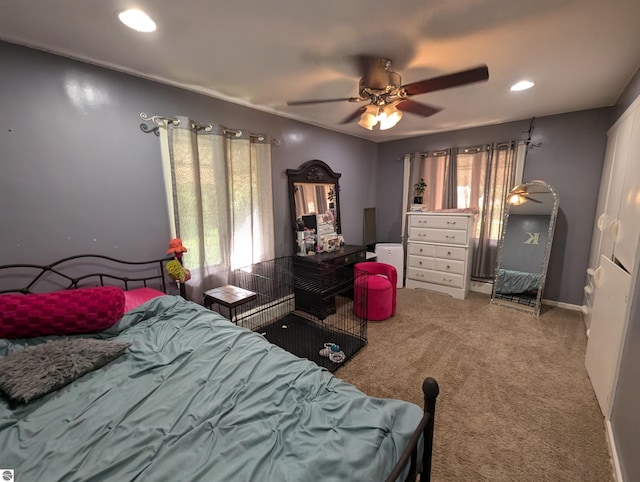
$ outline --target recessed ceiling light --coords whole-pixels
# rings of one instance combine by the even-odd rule
[[[121,22],[130,28],[140,32],[152,32],[156,30],[156,24],[149,16],[140,10],[132,9],[121,12],[118,16]]]
[[[511,86],[510,90],[513,91],[519,91],[528,89],[536,85],[532,82],[527,80],[522,80]]]

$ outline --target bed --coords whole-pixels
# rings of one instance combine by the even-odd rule
[[[0,408],[0,467],[13,470],[17,481],[187,480],[198,481],[414,480],[421,470],[421,481],[429,480],[437,383],[429,377],[424,383],[425,408],[399,400],[371,398],[308,360],[297,357],[268,342],[260,334],[235,325],[218,314],[177,295],[169,295],[145,285],[122,294],[123,313],[109,314],[116,321],[97,331],[82,325],[70,333],[15,338],[6,336],[7,319],[1,319],[0,364],[31,351],[65,343],[115,345],[121,351],[109,361],[46,394],[25,401],[7,396],[4,385]],[[50,296],[78,296],[91,290],[92,301],[108,294],[117,297],[119,288],[105,286],[104,280],[131,280],[146,282],[146,276],[107,276],[100,269],[98,287],[80,286],[77,280],[90,283],[95,277],[76,274],[86,258],[72,257],[76,273],[67,277],[65,293],[34,293],[33,277],[23,276],[25,282],[14,291],[0,286],[0,292],[17,291],[28,295],[0,294],[0,305],[12,295],[28,299]],[[63,271],[56,262],[46,266],[26,265],[37,271],[37,282]],[[14,265],[0,268],[0,280],[5,272],[22,270]],[[161,272],[148,278],[165,287]],[[120,303],[116,301],[100,303],[97,311]],[[154,260],[150,266],[162,266],[163,260]]]

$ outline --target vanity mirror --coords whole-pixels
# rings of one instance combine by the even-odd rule
[[[531,181],[515,187],[508,194],[498,252],[491,302],[500,305],[516,309],[537,316],[539,315],[559,203],[558,195],[554,188],[544,181]]]
[[[366,260],[366,250],[364,246],[341,244],[342,236],[337,237],[336,233],[341,233],[339,174],[334,172],[327,164],[319,160],[310,160],[301,165],[299,169],[287,169],[290,212],[295,251],[300,256],[293,256],[293,271],[295,282],[294,292],[296,309],[323,319],[336,312],[336,294],[342,286],[353,286],[353,265]],[[302,222],[309,231],[299,230]],[[312,229],[316,234],[307,235]],[[309,246],[306,239],[311,239]]]
[[[312,215],[323,215],[325,220],[332,222],[335,233],[341,233],[340,215],[339,180],[341,174],[334,172],[325,162],[318,160],[310,160],[301,165],[299,169],[287,169],[290,211],[292,226],[295,232],[298,224],[302,218]],[[298,246],[296,238],[294,246]]]

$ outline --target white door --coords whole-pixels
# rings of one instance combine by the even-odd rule
[[[612,259],[617,236],[616,231],[619,223],[618,219],[625,180],[630,150],[630,144],[633,126],[634,115],[627,115],[624,119],[617,127],[616,143],[613,162],[609,183],[606,204],[604,210],[604,214],[598,221],[598,225],[603,231],[600,248],[600,254]]]
[[[606,211],[612,174],[615,163],[615,157],[617,142],[620,136],[621,124],[617,124],[609,130],[598,200],[587,273],[593,272],[599,265],[603,235],[608,223]],[[583,307],[583,316],[586,327],[590,327],[591,310],[593,305],[593,293],[595,289],[593,282],[592,276],[588,276],[585,291]]]
[[[594,277],[596,288],[591,315],[591,323],[586,353],[585,365],[602,411],[605,417],[609,419],[613,394],[627,323],[627,312],[628,298],[632,276],[602,255],[600,265]]]
[[[635,109],[635,113],[629,143],[627,164],[625,172],[619,211],[614,256],[630,273],[635,265],[635,257],[640,231],[640,109]]]

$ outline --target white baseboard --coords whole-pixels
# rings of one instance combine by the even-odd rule
[[[618,482],[624,482],[622,472],[619,461],[616,447],[615,440],[613,435],[612,426],[610,420],[605,420],[605,424],[607,436],[607,440],[609,447],[613,465],[614,473],[614,479]]]
[[[543,299],[542,304],[566,309],[576,311],[582,311],[582,309],[581,305],[578,305],[561,302],[550,300]]]

